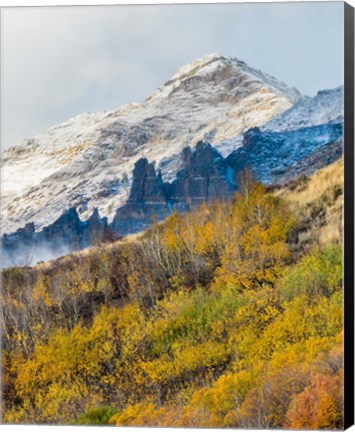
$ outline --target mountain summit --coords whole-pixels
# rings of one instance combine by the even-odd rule
[[[115,111],[95,114],[85,113],[71,119],[65,123],[53,127],[32,139],[27,139],[18,145],[7,150],[2,155],[2,230],[6,233],[12,232],[30,221],[35,224],[36,229],[40,229],[57,219],[66,208],[76,208],[82,219],[87,219],[95,208],[99,209],[100,214],[112,219],[116,208],[124,204],[128,198],[134,165],[143,156],[155,164],[156,168],[161,170],[164,180],[173,180],[181,164],[180,152],[188,145],[193,148],[197,142],[204,139],[213,144],[223,153],[223,143],[232,140],[250,128],[264,124],[295,104],[301,97],[299,92],[274,78],[250,67],[238,59],[212,54],[195,61],[179,69],[176,74],[143,102],[124,106]],[[228,147],[228,151],[234,150],[233,145]]]
[[[249,67],[246,63],[235,58],[224,56],[220,54],[211,54],[194,61],[191,63],[180,68],[173,77],[169,80],[146,100],[150,102],[163,99],[167,97],[175,95],[179,98],[179,94],[194,91],[201,102],[204,98],[206,102],[213,103],[210,97],[211,90],[220,96],[218,100],[234,101],[238,98],[247,96],[251,93],[265,87],[271,92],[275,93],[287,98],[292,103],[296,102],[300,97],[300,93],[294,88],[290,88],[284,83],[279,81],[275,78],[258,70]]]

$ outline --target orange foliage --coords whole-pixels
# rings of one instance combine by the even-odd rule
[[[294,397],[286,416],[284,426],[293,429],[325,429],[332,430],[342,428],[343,384],[343,368],[337,373],[333,375],[316,374],[312,377],[311,384],[304,389],[304,391]]]

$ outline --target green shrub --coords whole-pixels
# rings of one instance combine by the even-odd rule
[[[338,245],[330,245],[324,248],[316,250],[305,256],[294,266],[285,270],[284,276],[280,282],[279,286],[281,297],[286,300],[291,300],[297,296],[304,294],[311,299],[317,298],[322,295],[328,297],[338,290],[342,289],[342,248]]]
[[[83,425],[108,425],[109,420],[113,415],[117,413],[116,409],[112,407],[95,407],[88,411],[84,414],[79,417],[78,424]]]

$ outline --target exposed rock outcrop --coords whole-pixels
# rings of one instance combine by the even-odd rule
[[[126,204],[118,209],[112,223],[112,228],[115,233],[125,234],[138,232],[151,224],[153,216],[160,220],[164,219],[169,213],[167,205],[167,185],[163,182],[160,171],[157,175],[153,163],[149,163],[145,157],[136,162],[133,172],[133,180],[129,197]]]
[[[230,197],[235,190],[236,185],[234,181],[233,174],[230,175],[228,163],[221,155],[218,151],[209,144],[199,142],[193,152],[190,147],[185,148],[182,154],[183,165],[181,170],[177,174],[176,179],[171,184],[170,188],[171,192],[170,201],[170,206],[180,212],[188,211],[205,202],[209,202],[215,199],[224,199]]]
[[[262,131],[258,128],[251,129],[244,134],[243,143],[242,147],[233,152],[227,157],[227,161],[234,171],[239,172],[248,166],[252,170],[254,178],[266,184],[277,184],[284,183],[291,167],[303,160],[310,157],[314,152],[320,152],[320,155],[326,154],[328,145],[337,141],[341,141],[343,127],[342,123],[329,123],[295,130],[278,132],[268,131]],[[311,158],[309,159],[308,174],[318,168],[313,167]],[[294,175],[302,174],[301,170],[295,170]],[[326,157],[324,156],[324,163],[327,164]],[[329,159],[329,164],[333,159]]]
[[[219,152],[209,144],[199,142],[194,151],[189,146],[182,151],[182,167],[178,172],[175,181],[164,183],[160,172],[156,173],[153,163],[149,163],[145,158],[138,161],[135,166],[133,173],[133,182],[130,195],[126,204],[117,210],[112,226],[116,233],[125,234],[142,230],[151,224],[153,219],[161,220],[168,216],[173,210],[182,213],[190,210],[205,202],[209,202],[215,199],[226,199],[234,193],[236,186],[231,168]]]
[[[108,228],[107,217],[100,218],[97,208],[94,210],[90,218],[86,221],[81,221],[75,208],[70,208],[63,213],[53,224],[50,224],[39,231],[35,231],[35,225],[31,223],[11,234],[4,234],[1,239],[2,259],[2,266],[5,267],[10,265],[25,264],[25,265],[63,255],[78,250],[83,249],[91,245],[99,244],[107,239],[111,233],[109,226]]]

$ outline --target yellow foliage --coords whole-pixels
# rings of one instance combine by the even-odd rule
[[[118,426],[151,426],[155,425],[159,417],[160,412],[156,408],[152,403],[143,403],[145,402],[134,405],[128,405],[123,411],[119,413],[114,415],[110,420],[110,424]]]
[[[5,421],[17,423],[47,423],[106,422],[111,415],[110,424],[122,426],[152,426],[264,428],[297,427],[335,428],[341,426],[342,404],[342,260],[339,246],[315,248],[302,257],[293,253],[287,236],[297,222],[283,199],[267,192],[261,184],[248,187],[230,203],[214,203],[182,216],[174,213],[163,224],[156,224],[132,246],[107,249],[101,254],[99,249],[85,261],[81,255],[69,269],[54,270],[47,265],[26,280],[27,274],[17,270],[7,273],[9,292],[3,295],[6,317],[5,333],[6,349],[3,354]]]

